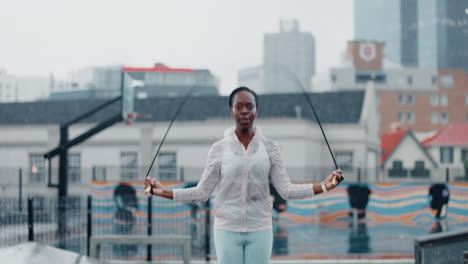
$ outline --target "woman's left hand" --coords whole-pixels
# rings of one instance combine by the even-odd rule
[[[340,169],[333,171],[331,174],[326,177],[325,182],[324,180],[327,190],[330,190],[334,188],[339,185],[343,178],[342,177],[342,171]]]

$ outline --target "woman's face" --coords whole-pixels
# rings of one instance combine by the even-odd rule
[[[236,123],[236,127],[242,131],[251,129],[257,114],[257,110],[254,96],[250,93],[246,91],[240,91],[234,96],[231,110],[231,114],[234,119]]]

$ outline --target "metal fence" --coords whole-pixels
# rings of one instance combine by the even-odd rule
[[[115,193],[116,183],[122,180],[118,167],[81,169],[79,182],[69,182],[69,196],[63,203],[59,202],[45,182],[30,182],[29,171],[17,169],[0,169],[0,247],[15,245],[25,241],[32,240],[73,251],[84,255],[88,254],[90,236],[131,234],[144,236],[191,235],[193,259],[205,259],[215,255],[210,232],[210,205],[198,203],[194,204],[185,204],[156,197],[149,198],[143,194],[142,179],[135,179],[137,188],[133,197],[122,200]],[[409,248],[410,239],[405,233],[424,234],[429,230],[443,230],[444,222],[433,224],[429,212],[420,211],[421,220],[428,219],[420,229],[389,223],[375,225],[371,223],[349,224],[353,228],[347,226],[351,218],[346,218],[348,205],[345,189],[330,194],[338,201],[330,203],[326,209],[315,210],[315,221],[290,226],[288,221],[307,219],[309,211],[325,203],[320,196],[313,204],[299,202],[292,202],[287,206],[296,214],[276,224],[274,255],[301,255],[311,250],[303,245],[316,246],[313,241],[305,240],[298,244],[296,238],[288,241],[287,237],[302,238],[307,231],[312,238],[326,231],[330,241],[327,245],[334,245],[343,239],[343,230],[349,230],[349,249],[345,248],[347,244],[342,242],[338,251],[345,255],[351,252],[365,252],[366,246],[361,247],[356,251],[353,247],[357,238],[366,245],[371,244],[369,237],[364,230],[370,230],[374,237],[395,235],[395,240],[381,239],[373,239],[379,248],[394,248],[395,253]],[[363,169],[357,168],[344,171],[347,183],[397,182],[401,183],[414,182],[424,183],[439,182],[468,182],[463,168],[455,169],[435,169],[430,171],[431,178],[422,177],[386,175],[380,169],[374,168]],[[150,259],[157,260],[182,260],[182,247],[173,245],[148,246],[144,245],[102,245],[101,256],[105,259],[125,259],[133,261]],[[292,180],[298,182],[319,182],[334,168],[288,168]],[[450,209],[455,218],[446,222],[452,229],[467,226],[458,220],[463,218],[464,211],[459,210],[464,206],[463,199],[459,198],[466,190],[456,187],[453,194],[454,207]],[[186,168],[178,167],[176,176],[179,185],[187,187],[199,179],[203,168]],[[97,182],[92,185],[93,179],[107,180],[108,189],[95,190],[104,184]],[[94,178],[98,172],[102,176],[105,170],[105,178]],[[413,198],[418,200],[420,193],[415,193]],[[333,221],[330,217],[338,217],[341,221]],[[378,206],[371,212],[379,213]],[[327,250],[318,248],[318,252]],[[158,177],[157,170],[153,176]],[[385,247],[380,245],[386,241]],[[147,168],[137,168],[142,171]],[[423,192],[427,193],[425,186]]]
[[[359,167],[342,169],[348,182],[363,182],[367,183],[386,182],[468,182],[468,168],[459,167],[441,168],[435,168],[429,169],[425,168],[411,169],[397,168],[385,169],[377,167],[369,168],[362,168]],[[142,166],[131,168],[123,168],[116,166],[96,166],[89,168],[75,168],[69,177],[70,188],[84,185],[88,185],[96,181],[142,181],[142,175],[145,175],[149,166]],[[26,168],[10,168],[2,167],[0,170],[0,186],[18,188],[22,185],[26,187],[30,185],[41,186],[45,186],[49,183],[56,184],[58,180],[57,172],[58,168],[51,168],[49,178],[48,169]],[[199,180],[203,172],[204,167],[187,167],[179,166],[171,168],[163,168],[161,169],[156,166],[152,169],[150,176],[163,181],[196,182]],[[287,167],[286,170],[292,181],[299,182],[318,182],[323,180],[335,168],[331,166],[322,167]]]
[[[67,198],[64,202],[65,207],[63,210],[57,198],[45,197],[32,197],[20,202],[19,198],[0,198],[0,247],[12,246],[27,241],[34,241],[69,250],[84,255],[89,255],[90,236],[111,235],[123,235],[127,234],[147,236],[160,236],[163,240],[165,235],[190,235],[192,240],[192,249],[193,259],[205,259],[210,257],[211,242],[207,230],[207,214],[209,217],[209,203],[203,204],[183,204],[154,197],[138,197],[135,204],[118,205],[122,201],[115,201],[106,197],[94,197],[88,196],[88,199]],[[164,245],[155,247],[143,245],[103,245],[101,252],[101,259],[150,260],[177,260],[182,258],[182,246]],[[60,219],[65,220],[65,226],[61,226]]]
[[[0,237],[0,244],[2,247],[16,244],[27,241],[35,241],[67,249],[81,254],[86,253],[86,232],[87,228],[86,209],[81,201],[74,198],[68,198],[64,200],[65,210],[59,210],[60,204],[56,198],[44,197],[32,197],[21,201],[17,198],[2,198],[0,200],[0,224],[1,228]],[[59,217],[65,220],[66,227],[64,232],[60,232],[58,222]]]

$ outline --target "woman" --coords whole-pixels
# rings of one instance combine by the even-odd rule
[[[284,199],[304,199],[335,188],[342,179],[342,170],[337,170],[330,174],[320,185],[306,184],[292,184],[286,172],[280,153],[278,144],[263,136],[259,127],[255,127],[254,123],[258,110],[258,95],[247,87],[239,87],[232,92],[229,100],[230,112],[236,124],[235,128],[228,129],[225,133],[224,138],[214,143],[210,149],[206,166],[198,185],[191,188],[170,190],[164,188],[158,181],[149,178],[145,180],[145,189],[151,189],[153,194],[170,199],[184,202],[207,201],[216,186],[219,185],[214,205],[214,242],[219,263],[224,264],[256,264],[269,263],[271,255],[273,238],[272,227],[272,202],[270,197],[269,184],[270,180]]]

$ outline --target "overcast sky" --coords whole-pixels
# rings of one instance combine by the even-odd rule
[[[207,68],[220,79],[220,89],[223,94],[230,92],[237,84],[237,71],[242,68],[261,64],[263,57],[263,33],[279,32],[279,20],[293,18],[299,21],[301,31],[311,32],[316,39],[317,73],[328,73],[329,67],[339,65],[347,41],[353,38],[353,1],[349,0],[206,0],[144,0],[81,0],[77,1],[55,0],[0,0],[0,67],[15,75],[41,75],[46,76],[51,72],[57,76],[64,78],[68,72],[89,66],[100,66],[120,64],[131,66],[151,67],[155,62],[161,62],[171,67],[198,68]]]

